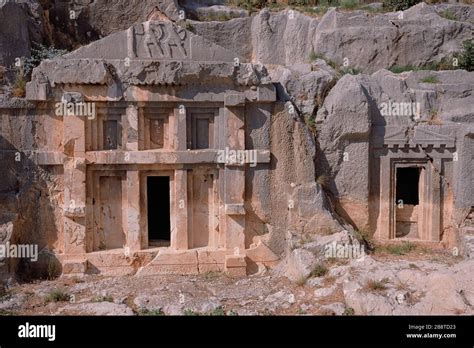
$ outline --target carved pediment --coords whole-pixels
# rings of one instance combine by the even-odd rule
[[[389,148],[396,147],[404,147],[409,144],[410,139],[407,133],[407,128],[402,128],[404,129],[399,129],[393,130],[389,133],[384,136],[383,141],[384,146],[388,146]]]
[[[203,37],[196,34],[172,22],[151,20],[146,22],[136,24],[126,30],[114,33],[63,56],[64,59],[101,59],[115,61],[126,61],[126,65],[133,65],[135,61],[147,60],[158,61],[185,61],[208,62],[233,62],[238,57],[240,62],[246,62],[243,58],[238,56],[233,52],[207,40]]]
[[[414,132],[414,139],[417,145],[421,145],[422,148],[425,148],[429,146],[433,146],[435,148],[445,147],[448,148],[455,148],[455,138],[434,132],[425,128],[421,128],[417,127]]]
[[[383,147],[393,148],[396,147],[402,148],[406,147],[413,148],[420,146],[424,148],[430,147],[439,148],[443,147],[447,148],[451,148],[455,147],[455,138],[446,135],[440,134],[428,129],[419,127],[412,128],[406,127],[388,127],[384,130],[387,132],[383,136]]]

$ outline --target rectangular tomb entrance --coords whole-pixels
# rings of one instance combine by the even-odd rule
[[[374,191],[378,197],[372,213],[377,219],[375,238],[384,241],[399,239],[407,239],[424,242],[437,243],[442,239],[447,219],[450,213],[446,201],[450,195],[450,187],[446,183],[452,172],[452,163],[455,152],[454,139],[450,136],[437,133],[435,127],[424,127],[418,126],[413,129],[402,126],[376,126],[374,130],[374,150],[375,159],[374,174],[380,182],[374,181]]]
[[[169,246],[170,244],[171,227],[170,216],[170,180],[169,176],[147,176],[147,204],[148,234],[149,246]]]
[[[411,238],[418,239],[419,235],[418,232],[422,221],[423,209],[422,200],[423,192],[423,186],[422,184],[424,176],[424,168],[420,166],[413,166],[409,167],[396,167],[396,202],[397,206],[395,215],[396,221],[396,229],[395,238]]]

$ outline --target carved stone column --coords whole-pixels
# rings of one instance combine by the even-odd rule
[[[173,182],[175,195],[173,204],[174,214],[173,213],[175,219],[174,224],[172,222],[171,241],[171,248],[177,250],[185,250],[189,248],[188,218],[187,185],[187,169],[177,169],[174,173],[174,178]]]
[[[245,165],[238,164],[234,165],[226,164],[224,172],[224,193],[225,215],[225,229],[226,233],[225,240],[225,245],[226,249],[234,249],[245,250],[245,211],[244,207],[245,191]],[[245,99],[243,95],[237,94],[226,95],[224,114],[225,146],[232,150],[245,150]]]

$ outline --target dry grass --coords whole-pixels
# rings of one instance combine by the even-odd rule
[[[296,281],[296,285],[300,287],[303,287],[306,283],[308,278],[304,276],[302,276]]]
[[[386,278],[383,279],[378,281],[376,280],[371,279],[367,281],[365,285],[365,289],[366,291],[379,292],[385,291],[387,289],[387,285],[386,284],[390,281]]]
[[[319,263],[317,264],[316,264],[311,273],[311,276],[314,277],[321,277],[325,276],[328,272],[329,271],[327,267],[324,263]]]
[[[443,123],[441,119],[439,118],[438,113],[436,110],[432,110],[431,112],[430,110],[430,117],[428,121],[427,122],[428,125],[443,125]]]
[[[328,188],[329,186],[330,180],[328,176],[324,174],[317,177],[316,182],[322,186],[324,188]]]
[[[396,285],[396,289],[399,291],[409,291],[410,289],[409,290],[408,284],[404,283],[405,282],[398,281]]]

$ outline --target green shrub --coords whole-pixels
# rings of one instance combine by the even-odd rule
[[[428,76],[427,76],[421,79],[421,82],[424,83],[432,83],[430,84],[438,83],[439,81],[436,76],[432,75]]]
[[[344,9],[349,10],[353,10],[359,6],[359,1],[357,0],[341,0],[341,7]]]
[[[318,56],[315,52],[314,49],[311,49],[309,56],[309,60],[310,62],[314,62],[317,58],[318,60]]]
[[[31,56],[24,60],[24,73],[26,77],[31,73],[33,69],[39,65],[43,60],[52,59],[61,55],[67,53],[67,50],[57,49],[53,47],[48,47],[44,45],[40,44],[36,44],[36,47],[31,49]]]
[[[313,134],[316,134],[317,132],[317,128],[316,124],[315,117],[311,115],[306,115],[305,118],[305,122],[308,127]]]
[[[66,302],[70,300],[70,295],[62,290],[58,289],[54,289],[56,290],[52,290],[46,297],[46,302]]]
[[[196,31],[194,27],[191,22],[187,21],[186,20],[184,27],[185,25],[185,29],[193,33],[197,32]]]
[[[340,5],[340,0],[319,0],[318,3],[319,6],[322,6],[335,7]]]
[[[151,310],[144,310],[139,313],[139,315],[148,316],[164,316],[165,314],[161,308],[157,309]]]
[[[445,57],[439,61],[435,62],[427,63],[421,66],[417,67],[410,65],[405,66],[401,66],[395,65],[387,69],[394,73],[400,73],[408,71],[412,71],[429,70],[434,71],[447,70],[451,70],[459,68],[453,65],[455,57],[450,57]]]
[[[402,244],[390,245],[381,248],[384,250],[389,253],[395,255],[404,255],[416,249],[416,245],[410,242],[402,242]]]
[[[197,316],[200,314],[196,312],[191,309],[185,309],[183,313],[186,316]]]
[[[338,73],[340,76],[341,77],[346,74],[356,75],[360,74],[360,70],[356,68],[350,67],[344,67],[338,71]]]
[[[391,67],[387,70],[389,70],[394,73],[400,73],[408,71],[415,71],[418,69],[410,65],[406,66],[398,66],[396,65]]]
[[[103,295],[101,296],[97,296],[94,298],[93,298],[92,302],[114,302],[114,300],[112,296],[108,295]]]
[[[471,40],[467,40],[463,42],[463,49],[459,58],[459,67],[462,69],[469,71],[473,71],[474,69],[474,42],[471,38]]]
[[[383,7],[388,10],[393,11],[403,11],[415,5],[420,2],[422,1],[420,0],[383,0]]]
[[[456,15],[450,10],[448,9],[438,14],[442,17],[449,20],[457,20]]]
[[[226,313],[224,309],[220,306],[219,306],[212,311],[208,313],[208,315],[213,316],[226,316]]]
[[[346,309],[345,307],[345,311],[344,309],[343,315],[347,316],[351,316],[355,314],[355,312],[353,308],[349,307],[347,307]]]

